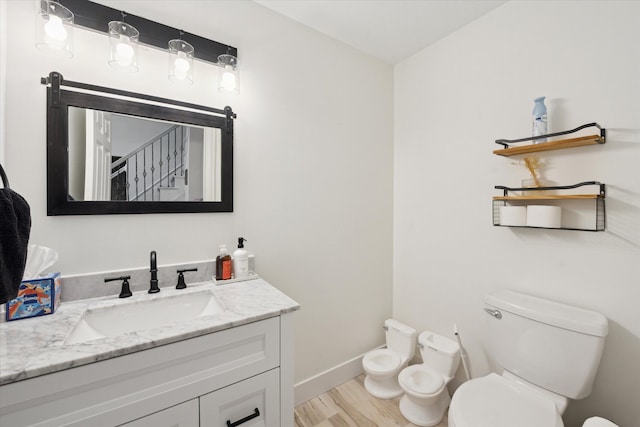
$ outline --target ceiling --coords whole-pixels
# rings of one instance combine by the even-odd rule
[[[411,56],[431,44],[443,38],[476,19],[505,3],[508,0],[253,0],[259,4],[351,46],[359,50],[391,64],[395,64]]]

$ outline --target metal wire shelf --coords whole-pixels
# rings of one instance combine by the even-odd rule
[[[560,227],[555,229],[589,231],[604,231],[606,227],[606,210],[605,203],[606,191],[605,184],[595,181],[589,181],[572,185],[525,188],[514,188],[502,186],[495,186],[496,189],[503,190],[503,195],[493,197],[492,205],[493,225],[526,228],[548,228],[545,227],[502,225],[500,215],[500,206],[526,206],[533,203],[539,204],[563,205],[563,209],[570,213],[574,210],[593,211],[594,221],[587,221],[591,224],[580,223],[575,225],[568,222]],[[563,194],[549,193],[555,191],[573,190],[585,186],[598,186],[598,193]],[[519,196],[508,193],[510,192],[520,192]]]
[[[531,137],[510,140],[508,139],[501,139],[495,140],[495,143],[503,146],[505,148],[493,151],[494,154],[505,156],[509,156],[521,154],[562,149],[597,144],[604,144],[606,141],[606,129],[602,128],[599,124],[594,122],[586,124],[570,130]],[[558,140],[546,142],[536,143],[534,141],[560,136],[568,135],[590,127],[595,127],[599,129],[599,134]],[[513,144],[517,144],[523,142],[533,142],[533,144],[518,146],[510,146]]]

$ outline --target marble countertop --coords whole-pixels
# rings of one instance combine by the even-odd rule
[[[136,292],[131,298],[119,299],[117,295],[62,303],[54,314],[0,324],[0,385],[6,384],[87,364],[203,335],[298,310],[300,305],[261,278],[256,279],[217,286],[211,281],[189,285],[187,289],[180,290],[163,288],[159,294],[149,295],[146,291]],[[201,291],[211,289],[225,310],[221,313],[185,322],[178,322],[167,326],[128,333],[114,337],[107,337],[66,346],[65,341],[80,319],[85,310],[139,302],[145,299],[169,297],[175,295]]]

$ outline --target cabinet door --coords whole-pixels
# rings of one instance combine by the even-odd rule
[[[155,413],[122,425],[128,427],[199,427],[198,406],[198,399],[194,399]]]
[[[279,367],[200,397],[200,427],[218,427],[231,425],[239,427],[280,427]]]

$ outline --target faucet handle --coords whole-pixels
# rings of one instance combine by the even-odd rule
[[[118,280],[122,280],[122,286],[121,291],[119,295],[119,298],[126,298],[132,296],[132,294],[128,280],[132,277],[130,275],[128,276],[122,276],[109,278],[105,278],[104,283]]]
[[[177,270],[178,275],[179,274],[178,278],[178,282],[176,286],[176,289],[183,289],[187,287],[185,282],[183,273],[188,272],[196,271],[199,269],[195,268],[191,268],[189,269],[185,269]]]

